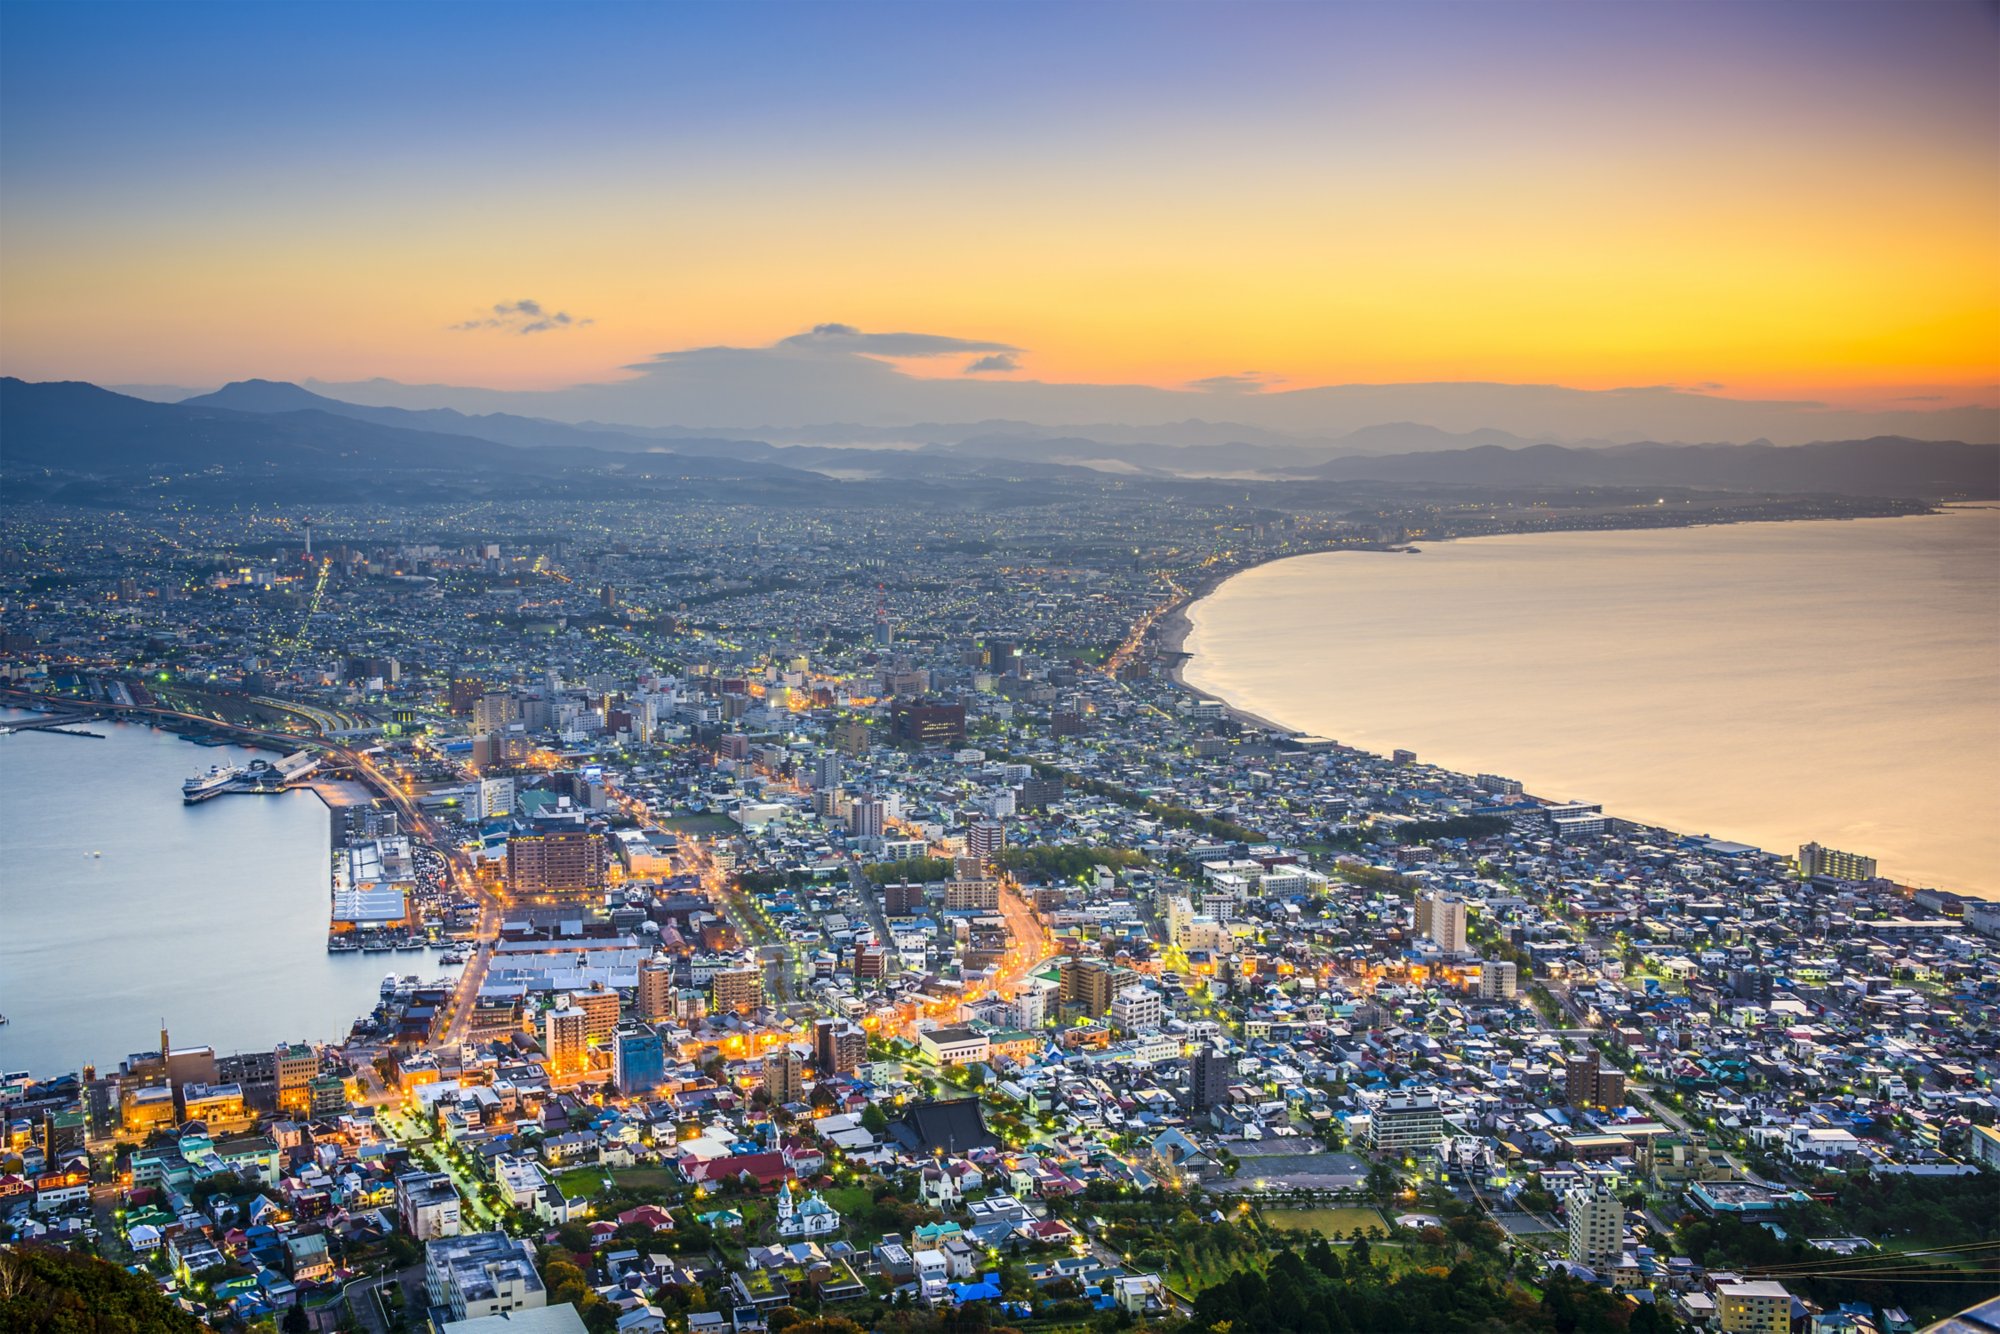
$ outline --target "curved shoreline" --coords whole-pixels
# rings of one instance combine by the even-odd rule
[[[1294,560],[1352,552],[1368,554],[1420,553],[1422,549],[1414,541],[1397,546],[1377,543],[1330,546],[1318,550],[1279,554],[1247,563],[1202,580],[1158,619],[1156,656],[1172,660],[1165,675],[1177,687],[1201,699],[1222,703],[1227,714],[1243,723],[1287,735],[1300,735],[1301,730],[1238,706],[1232,700],[1185,680],[1185,667],[1193,656],[1184,646],[1194,627],[1188,612],[1234,578],[1268,566]],[[1649,532],[1717,527],[1743,527],[1803,523],[1847,523],[1873,519],[1931,517],[1957,509],[1995,509],[2000,505],[1990,501],[1938,502],[1935,507],[1905,514],[1736,520],[1715,519],[1680,524],[1620,526],[1438,536],[1421,539],[1425,546],[1498,539],[1555,536],[1572,533]]]
[[[1240,707],[1225,697],[1194,685],[1185,679],[1185,667],[1193,656],[1185,650],[1185,644],[1194,627],[1189,613],[1194,605],[1210,596],[1231,579],[1261,567],[1308,556],[1336,554],[1342,548],[1279,556],[1245,565],[1202,582],[1160,619],[1159,656],[1172,659],[1166,676],[1174,686],[1204,700],[1220,703],[1227,715],[1244,724],[1290,736],[1298,734],[1298,729]]]
[[[1319,731],[1286,723],[1268,714],[1255,712],[1227,695],[1188,680],[1189,667],[1198,656],[1187,647],[1195,627],[1192,611],[1196,603],[1213,596],[1230,579],[1258,568],[1307,555],[1328,555],[1360,547],[1338,547],[1320,551],[1290,553],[1250,563],[1205,581],[1161,618],[1155,649],[1162,662],[1162,674],[1176,687],[1199,699],[1221,703],[1225,715],[1244,726],[1280,736],[1324,734],[1324,720]],[[1732,824],[1727,814],[1682,811],[1659,819],[1649,812],[1647,800],[1613,796],[1629,822],[1683,836],[1695,836],[1771,849],[1788,845],[1792,836],[1790,829],[1738,835],[1711,831],[1716,823],[1726,829]],[[1908,889],[1934,887],[1973,898],[2000,899],[2000,888],[1940,869],[1927,873],[1906,873],[1907,880],[1889,871],[1887,876]],[[1497,750],[1481,759],[1458,755],[1456,763],[1446,762],[1438,766],[1469,776],[1475,769],[1508,772],[1509,754]],[[1393,742],[1377,736],[1372,743],[1336,742],[1340,749],[1386,758]],[[1607,529],[1603,530],[1563,530],[1533,533],[1476,534],[1480,537],[1553,537],[1564,531],[1615,533],[1634,530]],[[1991,502],[1969,502],[1963,506],[1942,506],[1925,512],[1934,518],[1956,509],[1989,510],[1996,508]],[[1804,520],[1758,520],[1744,526],[1776,525]],[[1211,646],[1203,655],[1213,664],[1223,657]],[[1678,525],[1674,527],[1737,527],[1732,523]],[[1468,539],[1442,537],[1423,540],[1423,545]],[[1345,737],[1346,731],[1337,723],[1331,730]],[[1656,531],[1650,525],[1636,531]]]

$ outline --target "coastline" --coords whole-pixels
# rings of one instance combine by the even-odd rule
[[[1188,614],[1196,604],[1241,574],[1308,556],[1337,556],[1347,551],[1382,556],[1404,552],[1415,556],[1423,550],[1411,542],[1357,542],[1319,548],[1310,552],[1287,552],[1243,564],[1201,580],[1157,619],[1155,655],[1170,659],[1165,678],[1195,698],[1222,704],[1222,712],[1248,726],[1289,736],[1299,735],[1301,729],[1254,712],[1187,680],[1188,636],[1194,633],[1194,621]],[[1759,524],[1853,524],[1865,518],[1930,518],[1956,510],[1991,510],[2000,506],[1995,500],[1939,500],[1909,514],[1801,516],[1797,518],[1706,518],[1683,524],[1613,524],[1607,528],[1539,528],[1530,532],[1474,532],[1421,539],[1425,546],[1443,546],[1448,542],[1479,542],[1488,538],[1535,538],[1568,532],[1663,532],[1672,528],[1737,528]]]
[[[331,955],[324,948],[331,884],[328,850],[338,811],[321,790],[295,801],[237,798],[188,806],[178,788],[183,775],[216,762],[242,764],[247,756],[183,745],[176,730],[130,715],[111,728],[108,749],[72,760],[67,743],[0,744],[11,778],[6,795],[11,826],[3,860],[13,893],[4,895],[15,927],[6,954],[7,1067],[49,1081],[146,1047],[145,1037],[162,1018],[186,1041],[213,1046],[219,1056],[263,1052],[277,1039],[340,1042],[372,1006],[382,973],[394,963],[411,972],[412,955]],[[48,811],[79,810],[92,800],[118,813],[113,821],[50,818]],[[51,892],[28,893],[39,882]]]
[[[1281,737],[1306,735],[1309,731],[1253,711],[1223,695],[1187,680],[1188,667],[1196,656],[1187,649],[1194,627],[1191,611],[1196,603],[1213,595],[1228,580],[1263,566],[1308,555],[1325,555],[1343,551],[1368,551],[1376,553],[1407,549],[1352,545],[1281,554],[1239,566],[1203,580],[1159,617],[1153,648],[1162,676],[1176,688],[1196,698],[1220,704],[1225,715],[1241,725]],[[1959,510],[1988,510],[1999,508],[1994,502],[1977,500],[1954,503],[1943,501],[1915,514],[1870,516],[1884,518],[1937,517]],[[1599,530],[1553,530],[1529,533],[1484,533],[1420,539],[1423,545],[1490,537],[1557,536],[1564,532],[1627,531],[1618,527]],[[1785,524],[1815,521],[1800,518],[1640,526],[1629,531],[1650,531],[1666,527],[1729,527]],[[1694,828],[1685,819],[1665,822],[1637,812],[1620,816],[1630,823],[1680,835],[1684,828]],[[2000,899],[2000,890],[1989,886],[1972,888],[1962,885],[1945,891],[1976,899]],[[1896,881],[1906,892],[1937,887],[1934,881],[1916,878]],[[1386,757],[1387,750],[1341,742],[1340,749]],[[1763,847],[1756,839],[1713,835],[1726,841],[1741,841]],[[1496,757],[1490,763],[1505,766],[1505,757]]]
[[[1230,579],[1266,565],[1310,555],[1331,554],[1352,548],[1330,548],[1324,551],[1280,555],[1241,566],[1201,581],[1159,619],[1159,639],[1156,652],[1162,659],[1171,659],[1166,672],[1167,678],[1175,687],[1200,699],[1220,703],[1226,715],[1242,724],[1287,736],[1298,735],[1298,729],[1240,707],[1226,698],[1191,684],[1185,678],[1185,667],[1192,656],[1185,650],[1185,644],[1194,627],[1189,612],[1196,603],[1208,597]]]

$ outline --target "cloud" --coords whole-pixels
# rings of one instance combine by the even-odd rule
[[[1216,394],[1247,394],[1258,393],[1268,387],[1283,383],[1282,379],[1256,371],[1246,371],[1239,374],[1214,376],[1188,382],[1186,388]]]
[[[996,353],[980,357],[968,364],[961,373],[968,375],[986,373],[1010,373],[1019,369],[1018,359],[1012,353]]]
[[[777,346],[781,348],[826,351],[888,357],[926,357],[965,353],[1018,353],[1022,349],[1004,343],[956,338],[942,335],[903,332],[869,333],[843,323],[824,323],[781,340]]]
[[[517,301],[498,303],[491,308],[491,314],[448,326],[453,331],[469,331],[491,329],[505,330],[524,335],[592,325],[595,319],[573,317],[565,311],[550,311],[541,303],[532,299],[522,299]]]
[[[1901,402],[1934,402],[1943,401],[1944,396],[1936,394],[1905,395],[1892,401]]]

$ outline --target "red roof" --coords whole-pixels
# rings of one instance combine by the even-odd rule
[[[780,1153],[766,1152],[746,1155],[732,1155],[705,1160],[681,1159],[681,1169],[690,1182],[702,1183],[732,1180],[747,1173],[763,1188],[794,1177],[793,1170]]]
[[[654,1205],[646,1204],[616,1215],[619,1226],[627,1226],[635,1224],[647,1227],[654,1231],[671,1230],[673,1226],[673,1220],[667,1212]]]

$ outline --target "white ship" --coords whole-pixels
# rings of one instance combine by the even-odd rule
[[[242,774],[242,770],[234,767],[211,766],[207,773],[187,779],[183,785],[184,802],[190,805],[223,793]]]

